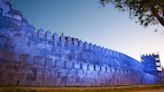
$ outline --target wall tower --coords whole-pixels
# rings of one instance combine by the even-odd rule
[[[151,54],[147,55],[142,55],[141,58],[141,62],[143,63],[144,67],[144,71],[151,74],[157,75],[159,71],[160,72],[162,70],[160,61],[159,54]]]

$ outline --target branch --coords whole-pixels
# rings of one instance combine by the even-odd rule
[[[152,13],[157,19],[164,28],[164,18],[159,15],[158,11],[156,11],[156,10],[153,6],[149,9],[151,9]]]
[[[156,12],[155,16],[161,24],[164,28],[164,18],[160,17],[161,16],[157,13]]]

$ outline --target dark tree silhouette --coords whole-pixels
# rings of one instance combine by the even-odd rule
[[[113,6],[121,11],[128,11],[130,15],[130,18],[135,18],[137,19],[136,22],[141,24],[142,25],[146,27],[150,25],[155,25],[159,23],[164,27],[164,0],[100,0],[100,4],[103,6],[106,6],[104,5],[111,3],[109,4],[115,5]]]

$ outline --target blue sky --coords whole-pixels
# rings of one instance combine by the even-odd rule
[[[63,33],[68,36],[76,37],[84,41],[91,42],[91,43],[99,45],[106,48],[113,49],[126,54],[140,61],[140,55],[143,54],[147,54],[155,52],[159,52],[163,67],[164,65],[164,31],[163,27],[159,25],[146,28],[140,25],[135,23],[135,19],[129,19],[128,11],[123,13],[121,12],[109,5],[105,7],[100,7],[99,2],[98,0],[11,0],[13,7],[14,8],[21,11],[26,19],[38,29],[42,28],[46,30],[50,30],[52,33],[55,32],[59,33],[59,34]],[[159,31],[158,33],[153,32],[157,27],[159,30],[163,30],[163,32]]]

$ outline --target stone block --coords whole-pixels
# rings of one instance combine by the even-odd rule
[[[42,56],[34,56],[33,59],[33,63],[35,64],[44,66],[45,64],[45,58]]]
[[[79,43],[79,47],[83,47],[83,43],[80,39]]]
[[[83,63],[83,70],[86,71],[88,70],[87,67],[88,64],[87,63]]]
[[[112,53],[113,57],[116,57],[116,51],[113,50]]]
[[[91,64],[90,63],[89,68],[90,71],[94,71],[95,69],[94,70],[95,66],[96,65]]]
[[[0,52],[0,57],[1,61],[12,62],[18,62],[20,60],[16,57],[18,56],[14,53],[8,52]]]
[[[4,61],[5,59],[4,52],[0,52],[0,61]]]
[[[41,28],[38,30],[38,36],[43,39],[44,38],[45,38],[44,30]]]
[[[105,66],[101,66],[101,71],[104,72],[106,71]]]
[[[68,62],[64,61],[63,63],[63,67],[61,68],[67,69],[68,67],[67,66]]]
[[[107,67],[105,67],[105,72],[108,72],[109,70],[109,68]]]
[[[60,60],[56,60],[56,67],[58,67],[63,68],[64,66],[64,61]]]
[[[54,33],[53,36],[54,45],[57,46],[58,41],[59,43],[59,38],[57,33]]]
[[[113,55],[113,51],[111,50],[109,50],[109,55],[112,56]]]
[[[73,67],[73,62],[70,62],[66,63],[67,70],[68,69],[74,68]]]
[[[85,49],[89,49],[89,46],[87,42],[85,41],[83,46],[84,46]]]
[[[49,67],[54,67],[55,65],[55,63],[52,58],[46,58],[45,61],[45,65]]]
[[[38,37],[38,33],[36,32],[32,32],[32,38],[34,39]]]
[[[50,31],[47,31],[45,34],[45,36],[47,40],[51,40],[52,39],[52,35]]]
[[[19,15],[14,15],[13,18],[20,21],[22,20],[22,17]]]
[[[99,45],[97,48],[98,53],[99,52],[101,52],[101,47]]]
[[[25,64],[32,64],[33,63],[31,58],[29,54],[21,54],[20,57],[20,63]]]
[[[93,48],[94,51],[97,51],[97,45],[94,45]]]
[[[72,43],[72,38],[68,36],[67,38],[67,42],[68,46],[71,46],[73,42]]]
[[[75,68],[75,62],[72,62],[72,68]]]
[[[118,53],[119,54],[116,50],[115,53],[115,57],[119,58],[118,57]]]
[[[80,64],[79,63],[75,63],[75,69],[80,69]]]
[[[7,38],[3,37],[0,36],[0,46],[3,46],[7,43]],[[0,48],[1,48],[2,47],[0,47]]]
[[[105,54],[105,48],[103,46],[101,49],[101,53],[104,54]]]
[[[55,32],[53,35],[53,40],[58,42],[59,41],[59,37],[57,33]]]
[[[100,71],[100,66],[99,65],[95,65],[95,69],[96,71]]]
[[[74,46],[77,46],[78,44],[78,39],[77,38],[73,38],[73,42]]]
[[[65,35],[62,33],[61,37],[60,35],[60,41],[63,48],[66,42]]]
[[[116,69],[114,68],[110,68],[109,72],[114,73],[116,72]]]
[[[105,50],[106,55],[109,55],[109,51],[110,50],[106,49]]]
[[[93,50],[93,44],[91,43],[89,43],[89,49],[92,50]]]

